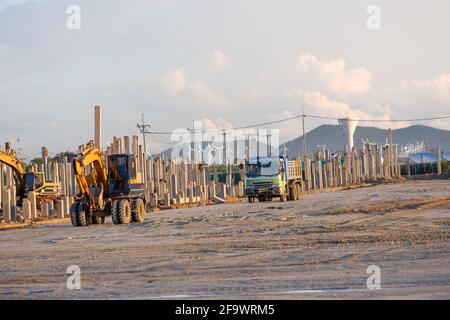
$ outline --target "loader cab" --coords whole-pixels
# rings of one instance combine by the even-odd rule
[[[24,189],[25,193],[38,190],[44,186],[44,175],[41,171],[36,173],[25,173],[24,176]]]
[[[122,154],[118,154],[114,155],[110,155],[108,158],[108,180],[109,194],[112,196],[129,195],[134,193],[138,190],[143,189],[143,185],[139,178],[140,176],[137,172],[137,164],[136,159],[134,155]]]

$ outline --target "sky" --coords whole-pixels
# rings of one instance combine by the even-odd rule
[[[205,128],[242,126],[276,120],[300,114],[302,104],[307,114],[366,119],[405,119],[450,115],[450,18],[450,2],[446,0],[417,1],[353,0],[342,1],[258,0],[101,0],[0,0],[0,142],[11,141],[24,159],[38,156],[42,146],[48,147],[51,154],[76,148],[93,138],[94,105],[103,107],[103,136],[105,145],[115,136],[138,134],[137,124],[143,112],[153,130],[170,132],[175,129],[191,127],[194,120],[203,121]],[[282,142],[301,135],[300,121],[295,120],[270,127],[279,129]],[[148,151],[157,152],[170,146],[170,136],[151,135]],[[335,121],[306,119],[306,130]],[[436,120],[424,124],[450,130],[450,120]],[[397,122],[376,125],[382,127],[404,127],[415,123]],[[79,29],[69,28],[72,21],[79,21]],[[372,4],[377,6],[379,15],[368,9]],[[370,27],[375,18],[380,29]],[[74,16],[73,6],[79,9],[79,15]]]

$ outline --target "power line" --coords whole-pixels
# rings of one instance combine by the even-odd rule
[[[266,122],[251,125],[236,127],[232,129],[239,130],[271,125],[288,121],[301,118],[310,118],[332,120],[337,120],[342,119],[338,117],[322,116],[316,115],[305,114],[301,115],[297,115],[282,119]],[[352,121],[367,122],[389,123],[400,122],[407,122],[430,121],[437,120],[450,119],[450,116],[440,116],[438,117],[419,118],[409,119],[363,119],[349,118],[348,120]],[[168,135],[172,135],[174,132],[158,131],[149,131],[145,133],[151,134]],[[201,130],[200,132],[204,133],[208,130],[224,131],[224,129],[213,128],[215,129],[211,129]],[[200,131],[196,131],[190,130],[195,133]]]
[[[383,122],[387,123],[396,122],[409,122],[426,121],[439,120],[446,119],[450,119],[450,116],[442,116],[440,117],[419,118],[409,119],[365,119],[349,118],[348,120],[352,121],[365,122]],[[323,119],[334,120],[338,120],[342,118],[329,117],[325,116],[309,115],[305,115],[305,117]]]

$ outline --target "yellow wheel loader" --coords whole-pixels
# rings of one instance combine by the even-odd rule
[[[72,163],[76,178],[80,189],[80,193],[70,209],[71,222],[74,227],[85,226],[92,224],[103,224],[106,216],[111,215],[114,224],[128,224],[132,222],[142,222],[144,219],[146,203],[145,190],[141,175],[136,173],[136,159],[134,155],[122,154],[117,154],[108,156],[106,165],[102,151],[95,146],[92,141],[87,144],[85,149],[74,159]]]

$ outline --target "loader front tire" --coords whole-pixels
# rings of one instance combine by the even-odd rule
[[[70,214],[71,222],[74,227],[78,227],[79,226],[78,221],[77,215],[78,211],[78,208],[80,204],[79,202],[74,202],[71,206],[70,210]]]
[[[144,201],[140,198],[138,199],[132,200],[131,205],[131,209],[132,209],[131,213],[132,217],[132,222],[143,222],[145,217],[145,206]]]
[[[76,219],[77,217],[78,226],[87,226],[90,224],[91,220],[91,218],[89,212],[85,209],[84,205],[80,203],[78,206],[77,210]]]
[[[120,222],[118,218],[118,213],[117,215],[119,201],[115,200],[114,199],[111,203],[111,216],[113,224],[120,224]]]

